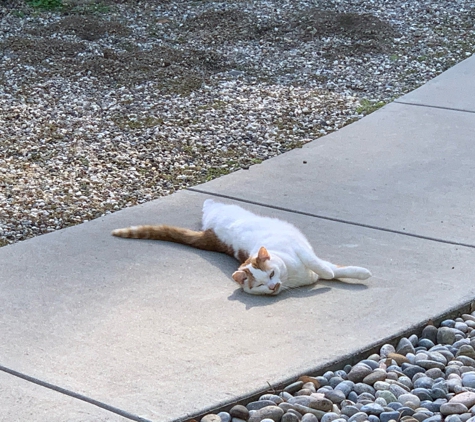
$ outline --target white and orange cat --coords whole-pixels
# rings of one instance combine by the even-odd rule
[[[305,236],[293,224],[274,218],[256,215],[236,205],[222,204],[209,199],[203,204],[202,231],[197,231],[165,225],[146,225],[113,230],[112,235],[120,237],[169,241],[188,245],[200,249],[221,252],[235,257],[241,264],[231,277],[248,293],[258,295],[276,295],[284,289],[313,284],[320,277],[324,279],[349,278],[364,280],[371,276],[371,272],[365,268],[354,266],[338,266],[317,257]]]

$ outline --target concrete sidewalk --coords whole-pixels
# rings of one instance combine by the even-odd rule
[[[53,421],[122,421],[133,420],[168,421],[182,418],[276,384],[357,351],[474,298],[475,209],[475,55],[424,86],[367,117],[305,147],[203,185],[81,225],[0,249],[0,323],[2,338],[0,345],[0,403],[4,420]],[[229,276],[237,265],[231,258],[169,243],[112,238],[110,230],[134,224],[163,223],[199,228],[202,201],[211,196],[241,204],[254,211],[289,220],[304,230],[321,258],[369,267],[375,276],[363,283],[321,282],[312,288],[295,289],[274,297],[253,297],[240,292]]]

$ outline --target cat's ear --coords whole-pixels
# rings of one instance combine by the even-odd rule
[[[245,271],[239,270],[237,271],[235,271],[232,276],[235,281],[242,286],[243,286],[247,278],[247,275]]]
[[[262,262],[270,259],[270,256],[266,248],[265,247],[261,247],[258,252],[257,260]]]

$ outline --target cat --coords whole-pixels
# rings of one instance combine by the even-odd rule
[[[113,230],[111,235],[127,238],[152,239],[175,242],[201,249],[224,253],[234,257],[240,262],[239,268],[232,274],[233,278],[246,293],[257,295],[277,295],[284,289],[314,284],[319,279],[350,278],[364,280],[371,276],[371,272],[365,268],[354,266],[339,266],[323,260],[316,256],[308,240],[295,226],[279,219],[257,215],[236,205],[232,205],[216,202],[208,198],[203,204],[202,231],[197,231],[166,225],[145,225]]]

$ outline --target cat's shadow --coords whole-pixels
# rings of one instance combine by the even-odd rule
[[[354,291],[360,291],[365,290],[369,287],[363,283],[347,282],[340,280],[333,280],[329,281],[325,280],[321,280],[314,285],[283,290],[278,296],[254,296],[244,292],[242,289],[236,289],[227,299],[231,301],[238,301],[244,304],[247,310],[252,308],[272,305],[280,301],[292,298],[307,298],[323,294],[328,292],[333,288]]]

